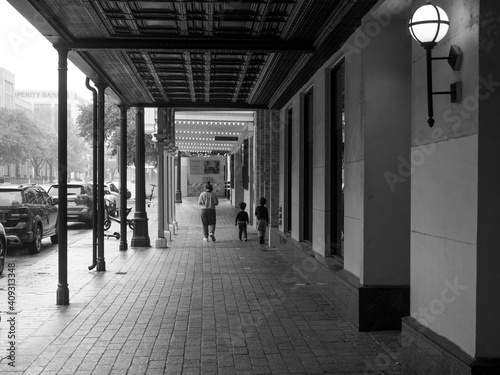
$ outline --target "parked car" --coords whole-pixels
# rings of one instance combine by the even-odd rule
[[[6,256],[7,252],[7,244],[6,233],[4,228],[2,224],[0,222],[0,275],[2,275],[4,269]]]
[[[4,226],[8,245],[27,245],[28,249],[31,254],[36,254],[40,252],[42,245],[42,239],[47,237],[51,238],[52,243],[58,243],[57,223],[58,217],[58,207],[54,203],[52,199],[42,187],[34,184],[26,185],[4,185],[0,186],[0,223]]]
[[[68,183],[67,188],[67,222],[81,222],[87,224],[87,226],[92,227],[93,213],[93,193],[92,184],[86,183]],[[52,198],[54,203],[58,205],[59,199],[59,184],[55,184],[50,186],[47,192]]]

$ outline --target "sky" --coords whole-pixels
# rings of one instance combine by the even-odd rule
[[[5,0],[0,0],[0,66],[15,74],[15,90],[58,90],[58,54],[52,45],[25,19]],[[72,63],[68,61],[68,91],[74,91],[85,100],[91,100],[92,95],[85,85],[85,75],[76,68]]]

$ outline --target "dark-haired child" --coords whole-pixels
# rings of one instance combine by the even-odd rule
[[[239,205],[241,211],[237,214],[235,221],[235,225],[239,227],[238,228],[239,232],[238,233],[240,242],[242,239],[242,233],[244,237],[244,241],[247,241],[247,225],[249,221],[249,217],[247,212],[245,210],[246,206],[246,202],[241,202]]]
[[[260,244],[265,244],[265,234],[269,221],[269,217],[267,207],[265,207],[266,202],[267,202],[266,198],[262,197],[259,200],[259,206],[256,207],[255,211],[255,215],[257,219],[257,228]]]

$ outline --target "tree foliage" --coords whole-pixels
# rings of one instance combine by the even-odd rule
[[[55,129],[55,124],[39,123],[33,119],[31,115],[25,111],[0,108],[0,131],[2,135],[0,137],[0,164],[21,164],[29,161],[34,169],[34,177],[40,177],[43,165],[48,164],[51,168],[58,164],[58,135]],[[68,172],[84,172],[86,167],[86,156],[89,150],[83,139],[78,136],[75,125],[70,121],[68,125],[68,138],[67,142],[68,152]]]
[[[78,135],[78,130],[75,124],[70,124],[68,131],[68,141],[67,145],[68,151],[68,172],[77,172],[81,173],[84,172],[87,166],[87,162],[86,158],[90,153],[90,149],[83,138]]]
[[[35,169],[35,176],[39,175],[40,169],[50,150],[50,146],[53,138],[57,139],[55,133],[38,125],[25,111],[0,108],[0,130],[1,134],[0,141],[0,161],[4,164],[18,164],[30,161]]]
[[[107,154],[110,156],[117,156],[118,151],[120,144],[120,111],[118,106],[106,95],[105,106],[104,133],[104,143],[108,146]],[[79,106],[80,113],[76,121],[80,136],[82,136],[89,145],[93,145],[93,107],[92,102],[88,102]],[[135,122],[132,118],[132,111],[128,108],[127,115],[127,165],[135,165]],[[157,155],[156,148],[150,137],[145,136],[146,160],[146,164],[156,166],[157,162]]]

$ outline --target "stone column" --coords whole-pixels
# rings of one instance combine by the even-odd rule
[[[254,174],[255,188],[255,202],[257,206],[260,197],[265,197],[269,202],[270,198],[270,179],[271,169],[270,136],[270,124],[271,118],[269,110],[257,110],[256,114],[254,130],[255,168]]]
[[[127,111],[128,107],[125,105],[119,105],[120,113],[120,153],[119,157],[120,163],[120,192],[121,190],[120,199],[120,241],[119,250],[126,251],[128,247],[127,240]]]
[[[279,203],[280,181],[280,157],[279,153],[280,149],[280,113],[277,109],[270,112],[269,146],[269,154],[270,156],[268,161],[269,165],[269,182],[268,206],[270,218],[270,226],[274,228],[278,228],[279,212]]]
[[[134,224],[133,237],[131,243],[131,247],[150,247],[150,241],[148,229],[148,219],[146,210],[145,173],[145,144],[144,121],[144,109],[137,106],[136,111],[136,209],[134,217]]]
[[[158,154],[158,179],[157,183],[158,189],[158,238],[156,242],[156,248],[167,248],[167,238],[165,238],[165,210],[167,205],[165,192],[166,188],[165,183],[165,142],[168,138],[166,123],[166,113],[167,109],[163,108],[158,108],[157,112],[158,132],[155,136],[158,142],[157,144]]]
[[[158,146],[158,183],[157,181],[158,189],[158,238],[155,247],[158,248],[167,248],[167,240],[165,237],[165,222],[164,218],[165,214],[165,191],[164,160],[165,156],[164,147],[164,143],[163,139],[158,138],[157,148]]]

